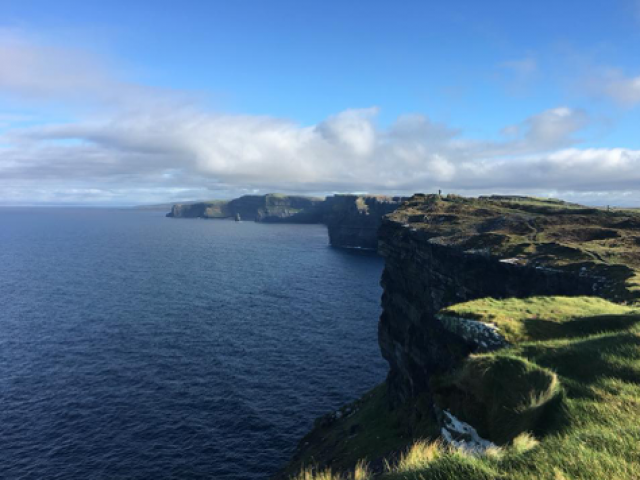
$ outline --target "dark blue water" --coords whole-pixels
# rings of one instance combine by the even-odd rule
[[[329,248],[323,225],[272,225],[243,222],[166,219],[158,212],[75,209],[0,209],[0,479],[167,479],[266,479],[286,462],[298,440],[311,427],[314,418],[355,398],[383,379],[386,369],[376,341],[382,263],[380,258]]]

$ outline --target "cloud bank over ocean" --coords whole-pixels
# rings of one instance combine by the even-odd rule
[[[582,137],[594,122],[586,110],[560,105],[507,125],[490,138],[480,139],[454,126],[438,122],[422,114],[407,113],[382,126],[377,106],[346,109],[310,126],[286,119],[264,116],[221,113],[202,106],[198,94],[175,89],[163,89],[123,80],[126,76],[95,55],[73,49],[48,46],[21,31],[7,30],[0,32],[0,97],[7,109],[0,114],[0,204],[61,203],[96,204],[124,204],[227,197],[253,192],[283,192],[317,194],[337,192],[362,192],[404,194],[442,190],[468,194],[511,193],[558,196],[588,203],[640,204],[640,151],[622,148],[584,148]],[[611,73],[602,84],[602,92],[628,108],[638,102],[636,79]],[[533,62],[514,65],[529,74]]]

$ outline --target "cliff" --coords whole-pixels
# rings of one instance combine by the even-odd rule
[[[416,195],[384,219],[379,230],[379,251],[385,258],[379,338],[381,353],[391,366],[386,382],[358,401],[318,420],[313,430],[302,441],[280,479],[310,464],[345,472],[353,469],[359,459],[369,462],[369,471],[357,470],[358,478],[488,479],[575,478],[602,478],[612,471],[615,478],[633,479],[640,435],[632,426],[640,417],[640,215],[630,210],[607,211],[558,201],[519,197],[490,197],[471,199],[454,196]],[[306,480],[322,478],[307,470]],[[586,438],[600,438],[597,448]]]
[[[402,204],[403,198],[398,197],[351,195],[336,195],[325,199],[323,222],[327,225],[331,245],[348,248],[360,248],[373,250],[377,249],[377,233],[382,221],[382,217],[396,210]]]
[[[384,291],[382,300],[383,310],[379,325],[379,342],[383,356],[390,364],[389,382],[391,395],[396,402],[402,402],[419,392],[427,390],[430,376],[449,370],[479,346],[445,328],[435,315],[441,308],[478,298],[501,298],[549,295],[596,295],[616,301],[637,300],[639,292],[637,269],[640,265],[640,216],[625,212],[609,212],[556,201],[505,197],[472,199],[433,196],[413,196],[403,207],[385,219],[381,228],[379,251],[386,259],[382,282]]]
[[[327,225],[330,244],[336,247],[376,250],[377,244],[377,232],[383,216],[392,212],[400,206],[403,199],[399,197],[356,195],[336,195],[324,199],[299,196],[288,196],[277,194],[269,194],[260,196],[244,196],[233,200],[175,204],[166,216],[180,218],[203,218],[216,219],[235,218],[238,214],[242,220],[276,223],[321,223]]]
[[[242,220],[265,222],[320,223],[322,216],[322,209],[323,199],[314,197],[294,196],[289,196],[277,194],[269,194],[265,195],[248,195],[228,201],[215,201],[192,203],[174,204],[168,217],[185,218],[209,218],[213,219],[234,218],[239,215]]]

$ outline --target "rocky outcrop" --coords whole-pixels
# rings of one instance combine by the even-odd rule
[[[509,197],[472,199],[417,195],[383,220],[379,235],[379,252],[387,259],[381,283],[384,290],[382,301],[383,311],[379,324],[379,341],[382,353],[390,366],[388,381],[390,397],[397,405],[420,393],[428,393],[430,377],[450,370],[471,353],[499,345],[501,339],[485,330],[474,339],[470,325],[455,325],[455,319],[439,319],[437,314],[442,308],[469,300],[487,297],[500,298],[542,295],[596,295],[619,301],[638,299],[636,267],[640,266],[640,253],[632,246],[640,234],[637,224],[638,216],[628,212],[610,212],[554,201]]]
[[[359,248],[373,250],[377,249],[377,235],[383,216],[393,212],[402,204],[403,197],[350,195],[335,195],[326,199],[324,207],[324,222],[327,226],[331,245],[346,248]]]

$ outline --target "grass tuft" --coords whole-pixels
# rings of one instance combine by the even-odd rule
[[[291,480],[344,480],[344,478],[340,475],[331,471],[330,469],[321,470],[317,470],[312,467],[307,467],[300,471],[299,474],[291,478]]]
[[[290,478],[293,480],[371,480],[373,477],[366,462],[362,461],[359,461],[352,474],[346,474],[346,475],[333,472],[331,469],[320,469],[316,467],[308,467],[304,468],[296,475]]]
[[[401,455],[396,465],[391,468],[391,471],[399,473],[404,472],[411,472],[423,469],[436,459],[442,456],[444,452],[444,448],[441,442],[428,442],[424,440],[419,440],[414,443],[406,452]]]
[[[511,446],[513,453],[518,454],[522,454],[530,451],[534,449],[539,446],[540,442],[533,436],[528,432],[523,432],[514,438],[512,442]]]

